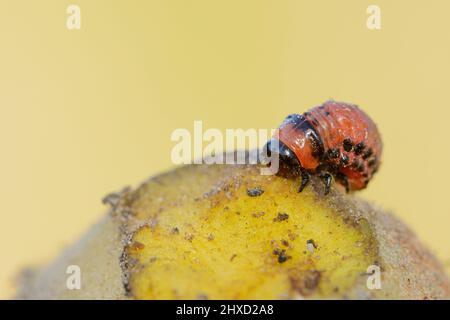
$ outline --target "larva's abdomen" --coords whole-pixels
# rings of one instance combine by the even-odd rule
[[[329,101],[321,106],[313,108],[304,114],[306,119],[312,124],[322,141],[324,148],[324,153],[323,160],[347,177],[350,189],[361,189],[365,187],[379,167],[382,150],[382,144],[380,135],[374,122],[360,109],[354,105]]]

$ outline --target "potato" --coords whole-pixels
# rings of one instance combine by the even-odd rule
[[[329,195],[325,196],[322,182],[315,177],[302,193],[297,192],[299,180],[261,175],[257,165],[189,165],[152,178],[135,190],[127,190],[105,198],[112,206],[112,211],[76,244],[68,249],[50,266],[28,273],[20,283],[19,298],[70,299],[386,299],[441,299],[450,297],[450,283],[441,265],[420,243],[408,228],[391,215],[359,199],[354,194],[345,194],[335,183]],[[69,275],[65,272],[68,265],[78,265],[81,271],[81,290],[69,290],[65,284]]]

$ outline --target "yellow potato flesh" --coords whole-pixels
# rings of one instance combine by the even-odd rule
[[[310,187],[297,194],[297,183],[286,179],[254,175],[249,179],[245,179],[237,185],[220,188],[208,194],[193,198],[181,195],[167,194],[158,202],[158,194],[153,194],[152,201],[142,195],[134,201],[132,209],[136,219],[148,222],[136,229],[125,251],[129,265],[129,292],[136,299],[274,299],[328,297],[339,296],[354,286],[359,277],[367,278],[366,269],[376,261],[377,251],[370,229],[363,218],[357,223],[345,221],[335,209],[326,205],[326,201],[317,201],[317,196]],[[165,177],[149,189],[169,189],[171,183],[176,184],[176,177]],[[264,192],[258,196],[249,196],[247,192],[260,187]],[[202,181],[191,180],[192,194]]]

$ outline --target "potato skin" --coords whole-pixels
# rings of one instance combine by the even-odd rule
[[[176,169],[150,179],[135,190],[127,190],[111,198],[112,211],[75,245],[69,248],[51,265],[35,272],[22,281],[19,290],[19,298],[70,299],[183,299],[253,299],[446,299],[450,297],[450,283],[441,265],[433,255],[425,249],[412,232],[393,216],[355,197],[333,188],[329,196],[324,196],[322,183],[313,178],[311,184],[301,194],[297,194],[298,180],[259,175],[259,167],[254,165],[191,165]],[[68,290],[63,287],[66,279],[65,266],[79,263],[85,279],[82,290]],[[381,269],[382,289],[370,291],[366,285],[367,277],[366,270],[369,265],[378,265]]]

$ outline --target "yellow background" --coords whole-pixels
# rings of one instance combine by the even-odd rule
[[[177,128],[192,128],[194,120],[203,120],[205,128],[274,128],[289,113],[299,113],[330,98],[357,103],[377,122],[384,139],[385,150],[381,169],[362,196],[396,213],[411,226],[432,250],[446,263],[450,260],[449,234],[450,206],[448,193],[450,153],[448,138],[450,131],[449,77],[450,73],[450,2],[446,0],[308,1],[189,0],[169,1],[44,0],[36,1],[0,0],[0,298],[11,295],[13,277],[24,265],[45,263],[78,237],[106,211],[100,200],[106,194],[128,185],[135,186],[149,176],[172,167],[170,133]],[[81,31],[69,31],[66,27],[66,8],[71,2],[81,7]],[[370,4],[380,5],[382,17],[382,29],[377,32],[366,28],[367,8]]]

